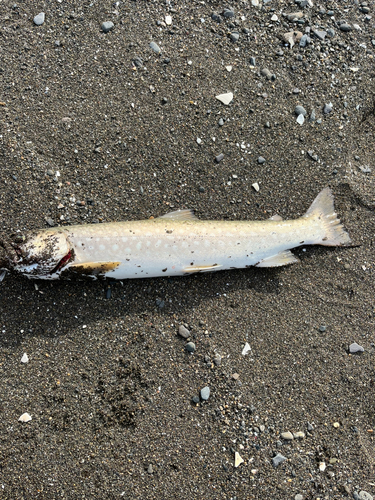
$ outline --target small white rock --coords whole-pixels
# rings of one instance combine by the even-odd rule
[[[168,14],[165,18],[165,21],[166,25],[171,25],[172,23],[172,17],[169,15]]]
[[[29,361],[28,355],[25,353],[24,353],[21,359],[21,363],[28,363]]]
[[[203,142],[202,141],[200,138],[197,138],[196,141],[199,145]]]
[[[319,466],[319,470],[322,472],[324,472],[326,468],[326,466],[325,462],[320,462]]]
[[[297,123],[299,123],[300,125],[304,125],[303,124],[305,120],[303,114],[299,114],[301,115],[298,115],[297,120],[296,119]]]
[[[217,99],[225,105],[229,105],[230,103],[233,99],[233,93],[231,92],[223,94],[221,94],[216,96],[216,100]]]
[[[229,65],[225,67],[228,72],[231,72],[232,71],[232,67],[233,66]]]
[[[240,464],[244,462],[244,461],[238,452],[235,452],[235,456],[234,465],[235,468],[239,467]]]
[[[32,418],[29,413],[25,412],[27,413],[22,414],[19,418],[18,420],[22,422],[28,422],[32,420]]]
[[[253,189],[257,192],[259,192],[260,188],[258,183],[253,183],[252,185]]]
[[[249,344],[247,343],[246,343],[242,351],[242,355],[244,356],[248,354],[251,350],[251,348]]]
[[[271,21],[276,22],[278,21],[278,17],[275,13],[271,18]]]

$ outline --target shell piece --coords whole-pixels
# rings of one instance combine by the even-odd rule
[[[32,418],[29,413],[25,412],[27,413],[22,414],[19,418],[18,420],[21,422],[28,422],[32,420]]]
[[[235,468],[239,467],[240,464],[244,462],[244,461],[238,452],[235,452],[234,466]]]
[[[21,363],[28,363],[29,361],[29,359],[27,353],[24,353],[21,359]]]
[[[248,354],[251,350],[251,348],[249,344],[247,343],[246,343],[242,351],[242,355],[244,356]]]
[[[223,94],[221,94],[216,96],[216,100],[217,99],[225,105],[229,105],[230,103],[233,99],[233,93],[231,92]]]

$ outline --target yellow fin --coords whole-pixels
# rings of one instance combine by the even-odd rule
[[[186,273],[206,272],[213,271],[218,269],[222,267],[222,265],[214,264],[210,265],[206,265],[198,266],[197,265],[186,267],[182,270]]]
[[[87,262],[82,264],[74,264],[69,266],[68,270],[77,273],[85,275],[92,275],[105,274],[116,269],[122,262]]]
[[[162,216],[157,217],[157,219],[182,220],[192,220],[197,219],[197,218],[194,214],[193,210],[185,209],[183,210],[179,210],[168,213]]]
[[[300,260],[288,250],[286,250],[275,255],[262,260],[254,267],[277,267],[290,264],[295,263]]]

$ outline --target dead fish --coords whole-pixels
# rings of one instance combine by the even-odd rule
[[[289,250],[304,245],[342,246],[350,244],[350,237],[336,216],[331,189],[327,188],[322,190],[305,214],[296,220],[283,220],[278,216],[262,221],[216,221],[198,220],[190,210],[179,210],[154,219],[51,228],[27,233],[21,242],[6,243],[2,242],[5,255],[0,267],[17,272],[30,278],[55,280],[63,277],[86,276],[93,278],[127,279],[185,275],[195,273],[251,267],[278,267],[299,261]]]

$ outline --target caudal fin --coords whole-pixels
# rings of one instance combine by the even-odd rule
[[[351,243],[349,235],[338,218],[334,208],[334,197],[330,188],[326,188],[321,191],[303,217],[309,218],[313,218],[321,223],[324,234],[324,236],[314,243],[327,246],[338,246],[347,245]]]

